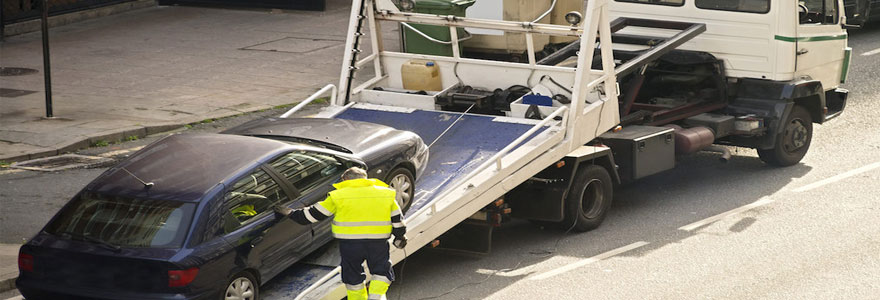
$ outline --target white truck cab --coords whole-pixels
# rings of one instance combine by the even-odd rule
[[[724,61],[727,77],[765,79],[776,81],[790,81],[800,79],[820,81],[824,90],[832,90],[846,79],[850,50],[847,46],[847,33],[843,26],[845,19],[842,0],[810,0],[797,2],[781,0],[615,0],[610,5],[611,14],[616,17],[628,17],[701,23],[706,24],[706,31],[683,45],[679,49],[707,52]],[[657,34],[646,27],[632,33]]]

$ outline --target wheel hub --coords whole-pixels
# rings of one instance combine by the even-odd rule
[[[786,152],[793,152],[798,150],[805,146],[807,142],[807,138],[808,134],[807,129],[804,125],[801,120],[797,119],[787,125],[784,133],[783,148]]]
[[[396,191],[396,200],[399,206],[402,208],[406,207],[412,199],[412,189],[413,185],[407,176],[403,174],[398,174],[392,178],[389,184],[391,188]]]
[[[254,300],[254,288],[252,282],[246,278],[238,278],[231,282],[226,291],[225,298],[227,300]]]

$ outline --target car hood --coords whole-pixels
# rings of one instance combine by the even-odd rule
[[[346,149],[354,154],[362,154],[386,142],[412,133],[395,129],[384,125],[364,122],[340,119],[314,118],[269,118],[249,122],[225,131],[222,133],[255,136],[268,136],[300,138],[338,146]]]

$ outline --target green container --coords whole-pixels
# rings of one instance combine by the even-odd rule
[[[452,44],[440,44],[427,39],[415,32],[407,28],[402,27],[404,34],[404,46],[405,52],[410,53],[444,56],[453,56]],[[415,1],[414,12],[418,13],[442,15],[452,15],[464,17],[466,9],[475,3],[476,0],[419,0]],[[451,35],[448,27],[442,26],[415,24],[409,24],[429,36],[437,40],[444,41],[451,41]],[[463,28],[458,28],[458,33],[459,39],[466,35]]]

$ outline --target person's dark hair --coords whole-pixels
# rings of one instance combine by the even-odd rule
[[[348,169],[342,174],[342,180],[362,179],[366,179],[367,177],[367,173],[364,169],[357,167],[353,167]]]

